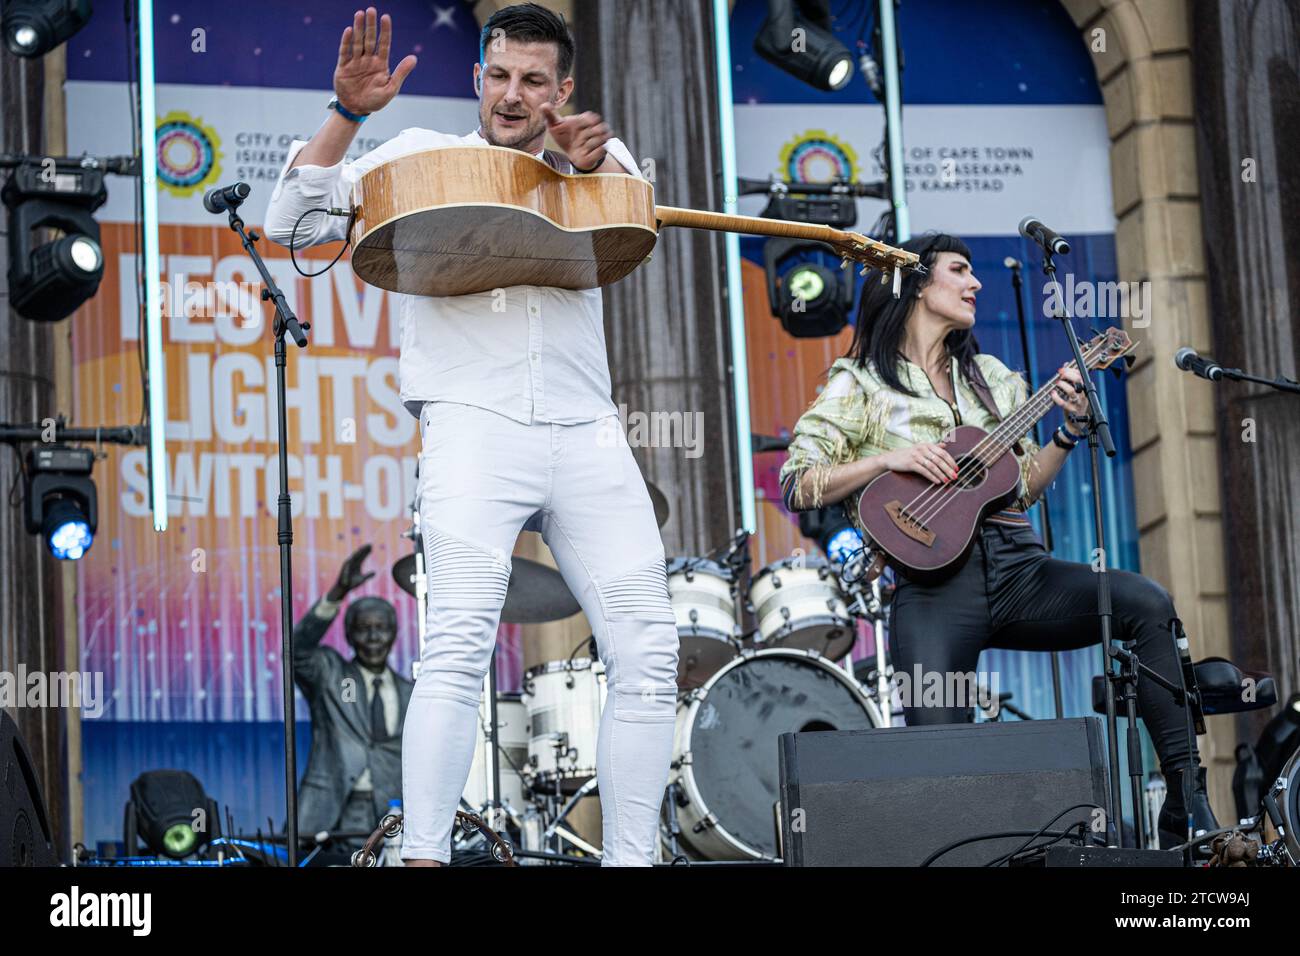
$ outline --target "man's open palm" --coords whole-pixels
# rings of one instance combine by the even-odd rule
[[[397,94],[405,79],[418,63],[415,55],[406,56],[390,74],[388,64],[392,34],[391,19],[387,13],[377,20],[377,10],[371,6],[364,12],[356,11],[353,25],[345,29],[341,39],[338,62],[333,79],[335,94],[343,107],[351,112],[363,114],[376,112],[388,104]]]

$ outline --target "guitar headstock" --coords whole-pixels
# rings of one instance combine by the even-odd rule
[[[1129,365],[1133,361],[1129,354],[1137,347],[1124,330],[1112,327],[1103,332],[1098,333],[1081,348],[1089,369],[1106,369],[1123,357]]]
[[[887,275],[898,270],[921,270],[920,257],[916,254],[878,241],[859,233],[836,229],[838,236],[827,241],[846,262],[851,261],[862,264],[866,268],[880,269]]]

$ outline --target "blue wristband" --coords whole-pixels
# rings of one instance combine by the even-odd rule
[[[352,122],[361,124],[369,114],[354,114],[341,105],[337,97],[333,97],[327,105],[327,108],[335,111],[340,115]]]

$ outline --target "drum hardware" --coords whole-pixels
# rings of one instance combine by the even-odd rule
[[[562,825],[569,815],[583,798],[598,790],[598,780],[594,776],[587,781],[564,803],[552,822],[548,825],[541,838],[542,846],[556,853],[562,853],[563,849],[562,841],[566,841],[586,853],[599,858],[602,852]],[[554,846],[550,843],[554,840]]]
[[[891,680],[892,668],[889,662],[884,637],[886,616],[884,610],[886,602],[881,574],[871,575],[871,552],[865,548],[853,553],[838,571],[841,587],[850,598],[849,609],[852,614],[867,621],[872,629],[875,665],[870,674],[869,692],[879,707],[883,727],[891,727],[893,714]]]

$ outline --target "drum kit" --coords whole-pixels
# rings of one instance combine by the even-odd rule
[[[677,716],[673,756],[661,820],[661,858],[672,862],[779,861],[775,809],[778,796],[778,738],[782,733],[888,727],[895,716],[882,635],[883,609],[891,590],[878,578],[870,582],[859,557],[841,563],[797,552],[750,575],[749,533],[742,530],[726,548],[706,555],[668,559],[667,585],[680,639]],[[561,659],[544,660],[525,669],[521,694],[500,693],[491,666],[481,699],[478,743],[461,806],[515,840],[514,855],[523,863],[592,862],[600,857],[600,823],[596,771],[597,738],[606,694],[605,668],[597,658],[594,638],[588,636]],[[557,570],[515,555],[502,618],[503,622],[538,624],[568,619],[581,609]],[[393,566],[394,580],[417,599],[421,644],[426,638],[425,575],[417,515],[413,518],[414,552]],[[858,662],[858,675],[849,660],[863,620],[872,624],[875,652]],[[465,854],[482,853],[483,833],[468,832],[457,837]],[[651,487],[660,526],[667,520],[667,499]]]

